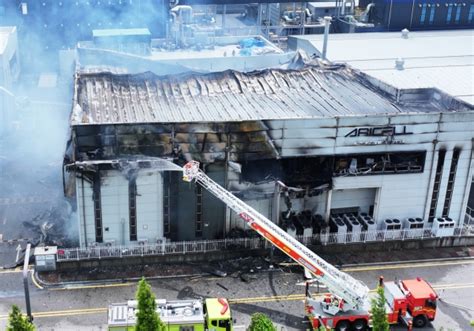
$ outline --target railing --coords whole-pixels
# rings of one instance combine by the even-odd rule
[[[174,242],[141,245],[135,246],[100,246],[84,248],[76,248],[58,249],[57,262],[66,261],[96,259],[117,258],[139,256],[168,255],[174,255],[192,253],[203,253],[215,251],[242,249],[257,249],[270,248],[272,245],[263,238],[257,237],[255,238],[244,238],[198,241]],[[376,231],[341,234],[335,233],[328,233],[316,234],[312,236],[297,236],[296,239],[305,245],[327,245],[389,241],[417,239],[428,239],[436,237],[430,229],[413,229],[411,230],[396,230],[386,231],[382,230]],[[474,226],[468,226],[458,227],[453,229],[453,236],[474,236]]]
[[[465,224],[470,225],[474,225],[474,209],[468,206],[466,210],[465,219]]]

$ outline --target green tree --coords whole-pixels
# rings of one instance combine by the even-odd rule
[[[29,321],[27,317],[23,316],[19,307],[15,305],[13,305],[10,313],[9,316],[8,324],[6,330],[9,331],[33,331],[35,330],[35,326]]]
[[[251,322],[247,330],[250,331],[276,331],[276,328],[273,323],[270,319],[269,317],[262,313],[254,313],[251,318]]]
[[[138,302],[137,306],[138,310],[136,314],[137,319],[135,331],[159,331],[164,330],[164,325],[160,319],[156,310],[156,306],[155,295],[152,293],[150,285],[147,283],[144,277],[142,277],[138,284],[136,295],[136,299]]]
[[[384,286],[379,286],[377,290],[377,296],[371,300],[371,304],[372,324],[373,324],[372,331],[389,331],[389,325],[387,316],[385,308],[386,299],[384,293]]]

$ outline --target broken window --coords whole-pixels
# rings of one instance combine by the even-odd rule
[[[431,201],[429,215],[429,222],[433,222],[433,220],[435,216],[440,187],[442,172],[444,164],[446,152],[445,150],[439,150],[438,155],[438,159],[435,176]]]
[[[248,161],[242,165],[242,180],[255,183],[274,180],[280,180],[287,185],[294,186],[309,186],[313,187],[330,183],[331,179],[334,156],[322,156],[320,157],[309,157],[287,158],[276,160],[275,159],[265,160]]]
[[[442,216],[444,217],[448,217],[449,212],[450,208],[452,195],[453,193],[455,177],[460,154],[460,150],[456,148],[453,153],[448,181],[446,196],[444,204]]]
[[[334,164],[334,176],[366,175],[385,174],[393,174],[416,173],[423,172],[426,153],[424,150],[419,152],[395,152],[385,153],[363,154],[354,154],[350,155],[336,156]]]

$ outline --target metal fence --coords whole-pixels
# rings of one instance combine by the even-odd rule
[[[465,220],[465,224],[472,225],[474,225],[474,209],[468,206],[466,210]]]
[[[203,253],[217,251],[240,249],[259,249],[272,247],[270,242],[258,237],[253,238],[247,238],[176,242],[166,242],[154,244],[147,244],[135,246],[100,246],[84,248],[76,248],[58,249],[57,262],[65,261],[129,257],[138,256],[168,255],[172,255],[192,253]],[[341,234],[335,233],[326,233],[316,234],[312,236],[297,236],[296,238],[305,245],[327,245],[389,241],[417,239],[423,240],[437,237],[430,229],[413,229],[411,230],[382,230],[376,231]],[[474,236],[474,227],[470,226],[457,227],[453,229],[453,236]]]

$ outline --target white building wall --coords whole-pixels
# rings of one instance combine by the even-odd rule
[[[392,174],[338,177],[333,177],[333,194],[330,208],[346,207],[348,196],[355,200],[352,205],[359,203],[368,204],[363,201],[356,202],[364,197],[369,190],[377,189],[374,199],[374,218],[380,222],[387,218],[421,217],[427,220],[433,191],[433,185],[438,159],[438,151],[443,148],[447,151],[443,168],[440,191],[438,196],[436,217],[441,216],[444,205],[452,157],[454,148],[460,148],[461,152],[457,167],[449,217],[459,222],[463,220],[465,211],[463,209],[467,198],[466,189],[466,180],[470,182],[472,140],[474,136],[474,112],[462,113],[404,114],[385,116],[374,116],[272,121],[268,123],[274,144],[281,149],[281,157],[294,157],[300,155],[337,155],[412,151],[426,151],[424,169],[422,173],[406,174]],[[382,142],[386,137],[368,136],[351,137],[346,135],[357,127],[395,126],[400,130],[404,127],[413,134],[395,136],[396,143],[389,144]],[[324,214],[325,201],[320,197],[292,200],[294,212],[315,208],[317,213]],[[280,210],[286,209],[283,199],[280,204]]]
[[[129,237],[129,205],[128,198],[129,186],[128,181],[123,174],[115,170],[109,170],[107,171],[101,171],[101,205],[102,217],[103,239],[104,243],[112,242],[115,244],[127,244],[130,242]]]
[[[130,240],[129,183],[127,178],[120,171],[114,170],[101,171],[101,204],[103,239],[103,243],[113,243],[119,245],[128,245],[138,243]],[[163,238],[163,186],[161,173],[154,171],[140,170],[136,179],[137,187],[136,205],[137,209],[137,240],[145,239],[155,243],[157,238]],[[96,241],[93,195],[93,187],[91,183],[78,177],[76,181],[77,203],[79,224],[80,242],[81,247],[90,245]]]
[[[366,188],[373,188],[378,189],[378,195],[376,194],[374,198],[374,219],[380,222],[387,218],[397,218],[402,219],[408,217],[423,217],[426,199],[426,185],[428,185],[429,170],[422,173],[398,175],[380,175],[349,177],[336,177],[334,180],[334,190],[359,190],[363,193]],[[337,195],[333,194],[331,208],[338,208]],[[353,191],[355,195],[358,193]]]
[[[92,184],[86,180],[78,177],[76,179],[76,192],[77,200],[78,216],[79,224],[80,246],[84,247],[96,241],[95,240],[94,210],[93,197]]]
[[[356,189],[333,190],[332,199],[331,209],[343,208],[354,207],[359,207],[361,212],[368,213],[371,205],[374,205],[376,197],[377,188],[358,188]]]
[[[137,195],[136,199],[137,205],[137,237],[139,241],[145,239],[151,242],[155,242],[159,238],[163,238],[163,182],[161,173],[156,171],[140,170],[136,180],[137,188]]]
[[[443,195],[438,201],[437,216],[441,216],[446,194],[446,187],[448,180],[453,151],[456,148],[460,149],[460,154],[456,172],[450,210],[448,216],[457,222],[462,223],[464,219],[466,202],[468,197],[472,173],[472,162],[471,158],[472,150],[472,139],[474,139],[474,113],[456,113],[444,113],[441,118],[438,138],[439,142],[439,148],[445,148],[447,152],[443,175],[442,191]]]

